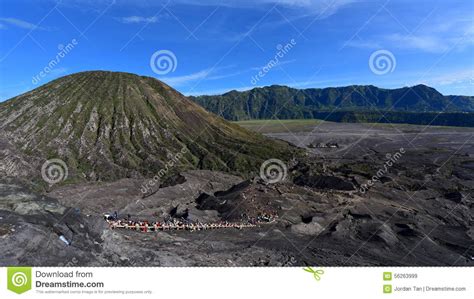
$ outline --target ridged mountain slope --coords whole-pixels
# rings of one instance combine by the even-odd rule
[[[287,144],[274,141],[230,123],[212,114],[157,79],[126,73],[98,71],[91,71],[65,76],[0,104],[0,130],[26,154],[44,159],[59,158],[65,161],[72,176],[84,177],[90,180],[110,180],[127,177],[153,176],[162,169],[171,168],[169,162],[178,156],[179,166],[173,166],[169,172],[179,169],[206,169],[219,170],[243,174],[257,173],[261,162],[270,158],[290,158],[292,151]],[[181,151],[184,157],[179,157]]]

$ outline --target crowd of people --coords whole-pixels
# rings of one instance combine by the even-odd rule
[[[269,222],[271,222],[277,218],[278,218],[278,214],[275,212],[267,212],[265,213],[260,213],[255,217],[250,217],[245,214],[242,214],[241,217],[243,219],[247,219],[248,222],[254,224]]]
[[[235,228],[240,229],[244,228],[255,227],[262,222],[271,222],[274,218],[270,215],[260,215],[251,221],[245,222],[234,222],[222,221],[206,223],[203,223],[199,221],[194,222],[184,219],[179,219],[173,218],[160,221],[150,222],[146,220],[140,221],[132,220],[129,214],[126,219],[118,219],[117,212],[113,215],[105,214],[104,218],[111,229],[121,228],[122,229],[128,229],[145,232],[176,230],[183,230],[194,231],[215,229],[224,228]]]

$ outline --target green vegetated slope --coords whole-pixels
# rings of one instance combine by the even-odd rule
[[[301,90],[283,86],[275,85],[241,92],[233,91],[221,95],[192,97],[190,98],[208,110],[230,120],[236,121],[254,119],[298,119],[321,118],[333,121],[364,122],[368,121],[381,122],[428,124],[433,120],[432,125],[444,125],[471,126],[474,118],[474,97],[464,96],[445,96],[434,89],[424,85],[395,89],[383,89],[372,86],[351,86],[319,89],[315,88]],[[433,118],[440,112],[451,113]],[[328,118],[329,112],[337,112]]]
[[[169,165],[170,161],[180,152],[184,153],[175,169],[204,169],[219,170],[246,175],[258,172],[261,162],[270,158],[290,159],[294,150],[285,143],[271,140],[226,121],[210,113],[167,85],[156,79],[127,73],[92,71],[65,76],[0,104],[0,129],[24,152],[35,157],[64,159],[71,174],[91,180],[110,180],[126,177],[152,176]]]

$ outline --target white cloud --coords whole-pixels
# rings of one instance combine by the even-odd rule
[[[308,14],[320,14],[320,18],[327,17],[335,13],[341,8],[349,4],[356,2],[361,2],[364,0],[198,0],[171,0],[170,5],[215,6],[220,6],[234,8],[259,8],[267,6],[276,5],[279,7],[298,9],[306,9]],[[115,0],[116,5],[130,6],[143,8],[152,7],[162,7],[167,1],[132,0]],[[63,0],[62,5],[79,5],[100,6],[107,5],[113,0]]]
[[[347,46],[356,48],[375,49],[388,48],[409,49],[418,50],[422,52],[437,53],[443,53],[453,48],[462,49],[473,44],[474,44],[474,32],[467,31],[460,33],[445,34],[435,33],[430,33],[413,35],[396,33],[383,36],[373,37],[366,40],[353,40],[346,43]]]
[[[297,8],[315,8],[332,10],[354,2],[361,1],[359,0],[261,0],[257,1],[253,0],[203,0],[199,1],[191,0],[178,0],[174,1],[192,5],[219,5],[233,7],[254,7],[257,5],[266,5],[266,4],[283,6]]]
[[[3,27],[0,27],[1,28],[5,28],[5,25],[1,23],[5,23],[19,28],[32,30],[36,29],[45,30],[45,28],[41,27],[38,26],[34,24],[20,19],[14,18],[0,18],[0,24]]]
[[[351,40],[344,45],[346,46],[355,48],[368,49],[379,49],[383,47],[378,43],[379,42],[373,41],[355,40]]]
[[[205,81],[223,79],[239,75],[247,72],[251,70],[248,70],[232,72],[227,72],[223,73],[222,71],[228,69],[234,68],[236,65],[225,66],[205,69],[197,72],[182,76],[168,77],[161,78],[159,79],[174,87],[182,86],[194,81],[207,80]]]
[[[416,49],[427,52],[440,53],[447,51],[450,47],[450,43],[448,39],[444,39],[433,35],[417,36],[409,35],[391,34],[386,39],[402,48]]]
[[[435,88],[443,94],[448,95],[474,95],[474,69],[458,69],[460,70],[446,71],[441,74],[437,74],[433,75],[422,82],[416,82],[421,83],[431,86]]]
[[[204,79],[209,76],[210,72],[211,74],[211,69],[206,69],[190,74],[181,76],[169,77],[161,78],[161,80],[174,87],[183,85],[190,82]]]
[[[435,75],[425,81],[429,84],[436,86],[440,86],[457,84],[466,83],[471,83],[474,78],[474,69],[465,69],[463,70],[457,70],[449,72],[444,73],[441,75]]]
[[[359,40],[349,41],[346,45],[351,47],[373,49],[377,48],[398,49],[408,49],[431,53],[443,53],[451,49],[462,50],[466,47],[474,44],[474,24],[472,20],[471,12],[467,12],[454,7],[450,10],[435,11],[430,14],[420,23],[415,27],[410,27],[397,31],[391,31],[395,22],[395,29],[400,27],[400,23],[394,20],[394,17],[388,16],[380,16],[377,23],[368,25],[366,32],[359,35]],[[371,34],[369,28],[376,28],[375,33]],[[386,31],[385,34],[379,34],[384,31]]]
[[[150,17],[136,16],[129,16],[120,18],[119,19],[122,23],[129,24],[148,23],[154,23],[158,22],[161,17],[155,16]]]

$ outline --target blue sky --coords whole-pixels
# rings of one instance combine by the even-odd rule
[[[108,70],[129,72],[155,77],[166,82],[187,95],[222,93],[233,89],[242,90],[265,85],[280,84],[303,88],[371,84],[381,87],[393,88],[423,83],[434,87],[445,94],[474,95],[474,1],[446,0],[248,0],[115,0],[36,0],[2,0],[0,6],[0,100],[4,100],[37,87],[58,77],[85,70]],[[380,60],[382,72],[373,71],[370,58],[378,53],[385,54],[387,65]],[[159,64],[159,56],[167,53],[171,67]]]

